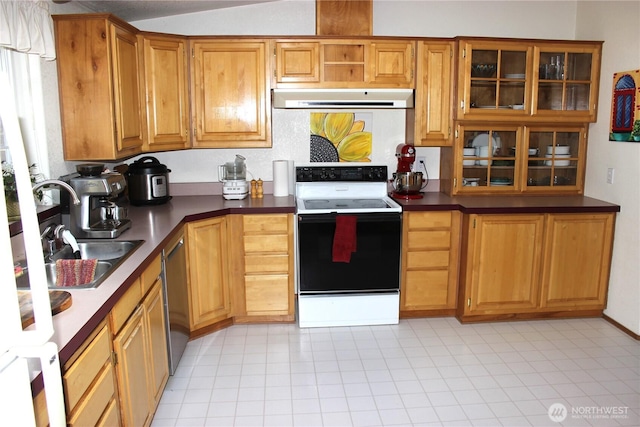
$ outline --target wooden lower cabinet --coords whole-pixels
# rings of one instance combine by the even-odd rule
[[[545,244],[546,248],[542,281],[541,307],[547,309],[571,307],[577,309],[604,308],[606,301],[607,287],[610,269],[615,214],[559,214],[548,216]]]
[[[227,222],[225,216],[190,222],[186,225],[187,235],[187,266],[189,281],[189,294],[190,328],[192,334],[200,329],[208,327],[228,318],[230,314],[230,303],[227,262],[228,247],[227,242]]]
[[[115,425],[119,424],[118,397],[111,355],[111,336],[109,328],[106,322],[102,322],[90,336],[76,353],[63,367],[63,383],[65,399],[65,409],[67,413],[67,425],[72,426],[103,425]]]
[[[167,341],[166,336],[164,302],[162,290],[162,281],[158,279],[152,289],[142,302],[146,315],[146,324],[147,330],[149,351],[150,353],[147,362],[150,372],[149,371],[148,383],[151,393],[151,406],[153,413],[158,404],[169,376],[168,364]]]
[[[163,301],[162,282],[158,277],[160,272],[156,270],[158,264],[154,262],[143,274],[141,280],[136,281],[116,305],[110,314],[112,328],[116,333],[113,341],[122,423],[126,426],[146,426],[150,424],[167,381],[168,375],[167,347]],[[156,279],[148,293],[142,297],[145,280],[155,275]],[[119,321],[127,316],[124,325]],[[134,306],[133,301],[138,301]]]
[[[403,212],[403,237],[400,311],[401,317],[412,317],[434,315],[450,315],[455,313],[458,282],[459,248],[461,221],[461,215],[459,211],[444,211],[440,212]]]
[[[600,315],[605,307],[610,265],[614,220],[615,213],[581,214],[531,214],[471,215],[465,216],[463,227],[461,282],[457,313],[458,318],[462,321],[496,320],[518,318],[595,316]]]
[[[277,321],[295,321],[294,311],[295,307],[294,299],[293,214],[256,214],[254,215],[228,215],[230,236],[242,236],[240,241],[233,249],[233,254],[230,258],[233,301],[233,310],[234,320],[238,322]]]

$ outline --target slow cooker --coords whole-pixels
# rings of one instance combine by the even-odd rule
[[[146,156],[137,160],[130,164],[126,173],[129,199],[130,203],[134,205],[152,205],[165,203],[170,199],[168,174],[172,171],[153,157]]]

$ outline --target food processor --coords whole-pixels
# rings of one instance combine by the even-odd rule
[[[219,181],[223,183],[222,192],[223,198],[227,200],[240,200],[246,198],[249,192],[249,183],[246,179],[246,170],[245,157],[237,154],[235,160],[218,166],[218,175]]]

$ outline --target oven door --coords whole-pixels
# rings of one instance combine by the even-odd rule
[[[400,280],[401,226],[401,213],[371,213],[349,214],[356,217],[356,250],[351,255],[350,262],[333,262],[333,244],[336,227],[336,217],[341,214],[332,213],[328,214],[299,214],[297,233],[298,239],[299,295],[398,292]]]

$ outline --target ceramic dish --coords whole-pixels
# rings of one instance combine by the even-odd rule
[[[505,74],[505,78],[514,79],[523,79],[525,78],[525,74]]]
[[[488,146],[489,138],[489,133],[483,133],[476,136],[471,143],[472,147],[477,147]],[[495,149],[493,150],[501,148],[500,138],[494,133],[492,136],[492,147]]]

